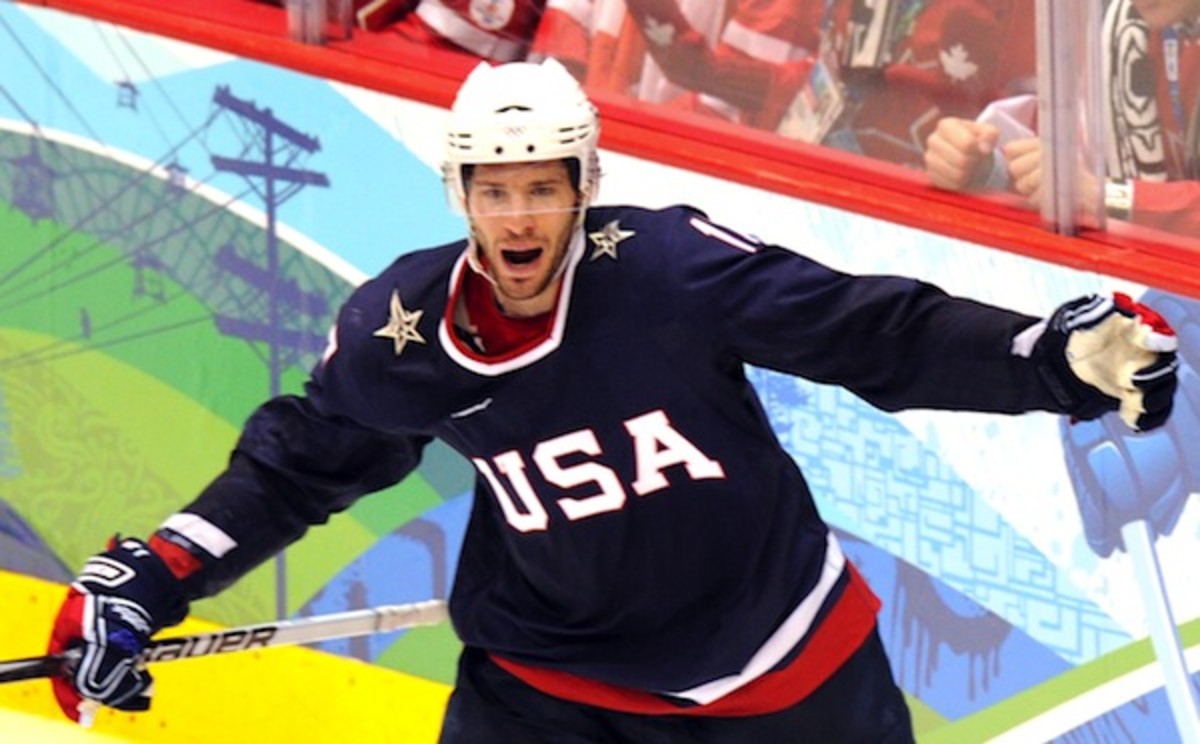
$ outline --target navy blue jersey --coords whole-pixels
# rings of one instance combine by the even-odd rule
[[[844,563],[792,458],[779,445],[743,369],[752,364],[846,387],[883,410],[920,407],[1005,412],[1061,409],[1030,361],[1010,353],[1012,338],[1037,319],[948,295],[926,283],[890,276],[853,276],[831,270],[789,250],[738,235],[685,206],[660,211],[593,207],[569,254],[550,332],[538,346],[500,359],[481,354],[455,322],[455,301],[465,264],[465,241],[405,255],[356,291],[339,313],[334,343],[302,395],[268,401],[248,422],[229,467],[186,511],[212,530],[186,534],[214,557],[190,584],[195,595],[213,593],[355,499],[398,481],[417,466],[423,446],[438,437],[471,461],[478,472],[477,491],[451,600],[453,626],[463,642],[515,661],[643,690],[684,692],[739,673],[770,644],[792,646],[820,620],[823,603],[836,597]],[[780,654],[758,658],[769,666]]]

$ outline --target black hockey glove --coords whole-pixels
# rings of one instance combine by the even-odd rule
[[[1161,426],[1170,414],[1177,382],[1177,337],[1161,315],[1118,292],[1112,298],[1091,295],[1063,304],[1045,321],[1026,330],[1014,340],[1014,351],[1034,360],[1055,397],[1071,415],[1079,419],[1091,419],[1116,409],[1124,423],[1136,431],[1146,431]]]
[[[56,654],[76,648],[81,652],[78,661],[64,676],[52,679],[53,691],[61,709],[71,720],[80,721],[82,702],[87,699],[115,708],[132,711],[147,710],[150,704],[151,676],[141,665],[138,657],[153,634],[162,628],[181,622],[187,614],[188,604],[182,583],[172,574],[164,561],[141,540],[113,538],[107,551],[91,558],[71,585],[57,616],[49,644],[49,653]]]

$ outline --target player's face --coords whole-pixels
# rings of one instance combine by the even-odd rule
[[[579,196],[562,161],[475,166],[466,195],[467,214],[486,269],[495,281],[497,299],[506,313],[515,316],[530,316],[547,312],[553,307],[560,277],[558,269],[564,259],[579,203]]]
[[[1200,0],[1132,0],[1132,3],[1139,14],[1151,28],[1162,29],[1177,23],[1195,18],[1200,14]]]

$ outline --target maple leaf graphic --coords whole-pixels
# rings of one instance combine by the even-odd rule
[[[961,82],[973,77],[978,72],[978,66],[969,59],[969,54],[962,44],[957,44],[948,50],[943,50],[938,53],[943,70],[947,76],[956,81]]]
[[[668,21],[660,21],[653,17],[648,17],[643,30],[647,39],[656,46],[663,47],[671,45],[674,39],[675,33],[675,27]]]

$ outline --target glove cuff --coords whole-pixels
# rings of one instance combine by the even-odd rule
[[[1076,300],[1061,307],[1047,319],[1027,329],[1014,338],[1012,350],[1015,355],[1028,357],[1062,412],[1080,420],[1090,420],[1119,408],[1120,402],[1080,379],[1071,368],[1067,353],[1068,338],[1074,329],[1072,324],[1080,313],[1086,313],[1091,304],[1103,301],[1094,295]]]
[[[150,620],[150,635],[163,628],[177,624],[187,616],[189,604],[183,584],[174,576],[164,560],[141,539],[113,537],[108,550],[93,557],[87,562],[72,585],[80,592],[113,596],[132,601],[145,610]]]

